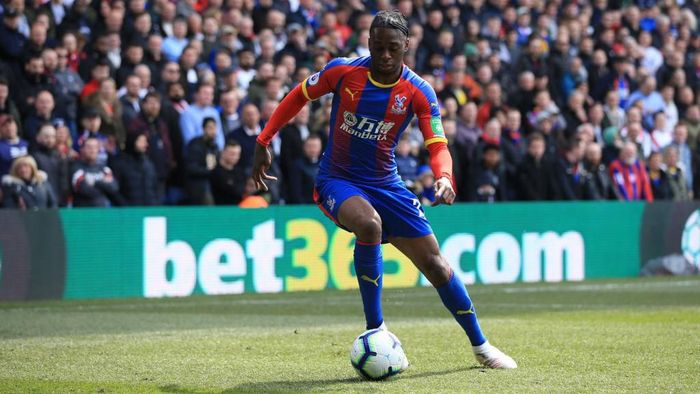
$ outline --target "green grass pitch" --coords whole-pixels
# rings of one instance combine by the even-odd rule
[[[412,366],[406,372],[386,382],[361,382],[349,364],[349,351],[353,338],[364,330],[359,293],[338,291],[153,300],[138,299],[82,302],[0,303],[0,392],[177,393],[300,392],[563,392],[700,392],[700,277],[690,277],[556,284],[528,284],[469,287],[485,331],[492,342],[516,358],[520,369],[509,371],[487,370],[477,367],[462,331],[444,309],[432,288],[389,290],[384,292],[384,314],[390,329],[401,339]]]

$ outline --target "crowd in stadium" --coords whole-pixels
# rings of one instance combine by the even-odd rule
[[[253,207],[280,204],[313,203],[312,191],[318,163],[329,134],[331,96],[309,103],[271,143],[275,158],[271,173],[279,178],[264,195],[258,192],[249,176],[255,139],[285,94],[336,56],[368,56],[369,25],[376,10],[396,8],[409,19],[410,45],[404,62],[434,87],[440,100],[443,125],[453,159],[458,201],[564,200],[688,200],[700,194],[700,2],[693,0],[578,0],[442,0],[432,1],[234,0],[4,0],[0,30],[0,170],[3,206],[27,209],[63,206],[186,205],[237,205]],[[413,124],[397,142],[396,159],[400,176],[425,204],[433,199],[432,176],[420,133]]]

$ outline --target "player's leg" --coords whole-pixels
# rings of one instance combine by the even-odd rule
[[[314,198],[320,209],[340,227],[352,232],[356,235],[356,243],[354,251],[354,263],[368,329],[379,328],[383,323],[381,304],[382,274],[382,259],[380,246],[382,234],[382,223],[380,217],[369,202],[365,193],[359,188],[344,180],[330,179],[331,180],[318,181],[314,193]]]
[[[441,254],[435,236],[431,234],[426,236],[417,238],[390,237],[389,241],[411,260],[437,290],[445,306],[452,314],[466,333],[473,346],[479,346],[487,341],[480,327],[474,306],[463,283],[454,275],[449,265]]]
[[[418,238],[390,237],[389,241],[412,261],[437,290],[445,306],[451,313],[466,333],[472,345],[472,349],[477,360],[484,365],[493,368],[516,368],[517,365],[514,360],[495,347],[489,344],[482,332],[476,315],[476,311],[463,283],[457,278],[440,252],[436,238],[431,234]]]
[[[356,236],[356,242],[354,250],[354,265],[361,295],[366,319],[367,329],[379,328],[383,322],[381,306],[382,274],[383,267],[381,249],[382,226],[380,217],[368,201],[360,196],[353,196],[344,201],[339,209],[338,220],[342,226],[353,232]]]

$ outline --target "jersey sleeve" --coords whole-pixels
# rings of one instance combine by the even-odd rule
[[[333,92],[338,82],[344,73],[346,73],[350,67],[346,58],[337,58],[332,60],[320,71],[306,78],[301,84],[303,94],[307,100],[315,100],[329,93]]]
[[[430,155],[430,165],[436,179],[444,176],[448,178],[455,187],[452,177],[452,161],[451,156],[447,147],[447,140],[445,136],[441,120],[439,105],[436,95],[432,87],[426,83],[423,83],[418,86],[414,96],[414,111],[417,115],[419,128],[424,138],[424,144]]]
[[[417,88],[413,99],[414,112],[418,119],[418,125],[424,139],[424,144],[426,148],[433,144],[438,142],[447,143],[441,120],[440,109],[434,89],[426,83],[421,83]]]

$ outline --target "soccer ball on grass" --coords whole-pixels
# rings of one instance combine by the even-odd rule
[[[396,336],[387,330],[378,328],[366,331],[360,335],[354,340],[350,354],[350,361],[356,372],[362,377],[369,380],[382,380],[400,373],[407,369],[409,365],[407,358],[404,353],[401,343]]]

